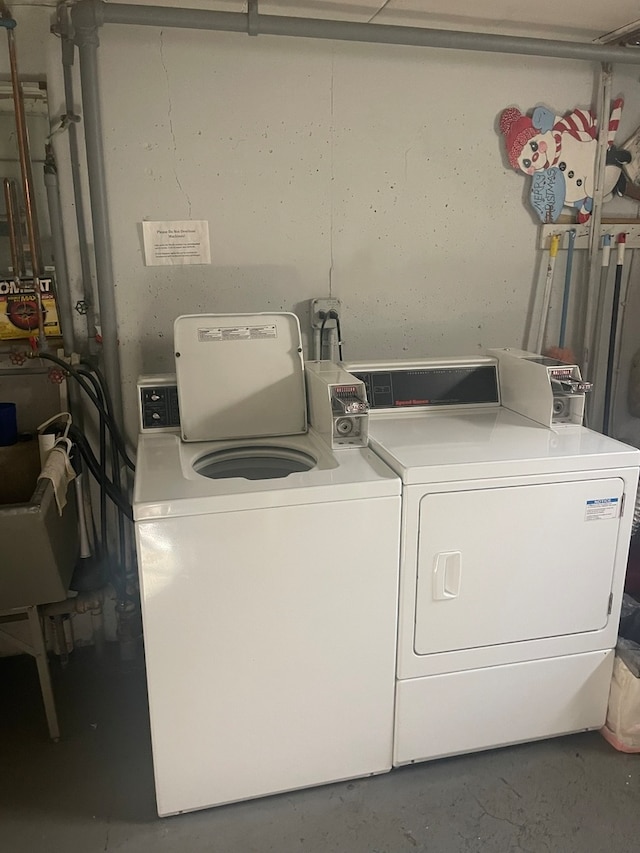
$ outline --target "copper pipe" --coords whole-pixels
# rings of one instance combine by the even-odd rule
[[[33,186],[33,178],[30,159],[27,127],[22,86],[19,80],[14,29],[16,23],[12,21],[12,25],[6,27],[7,31],[12,86],[17,132],[19,156],[25,205],[25,214],[32,269],[34,291],[38,314],[38,348],[46,348],[46,342],[40,280],[43,268],[41,256],[40,239]],[[6,14],[2,16],[6,19]]]
[[[10,179],[10,190],[12,201],[12,208],[14,212],[14,221],[17,245],[17,251],[18,263],[17,274],[23,278],[27,276],[26,262],[24,250],[24,232],[18,196],[18,190],[16,180]]]
[[[19,260],[18,249],[19,238],[16,232],[16,211],[14,204],[15,183],[12,179],[4,178],[3,182],[6,216],[9,235],[13,274],[15,280],[18,282],[22,273],[22,267]]]

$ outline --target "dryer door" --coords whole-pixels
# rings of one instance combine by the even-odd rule
[[[428,494],[421,501],[420,508],[414,650],[421,655],[599,630],[607,624],[623,491],[623,480],[615,478]]]

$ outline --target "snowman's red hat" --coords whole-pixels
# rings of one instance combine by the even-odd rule
[[[505,139],[505,144],[509,162],[514,169],[519,169],[518,159],[526,143],[539,132],[533,125],[532,120],[527,116],[522,114],[517,107],[509,107],[502,112],[499,125]]]

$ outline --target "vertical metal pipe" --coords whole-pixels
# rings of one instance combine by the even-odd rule
[[[17,54],[15,39],[15,21],[4,17],[7,32],[11,77],[20,165],[25,205],[25,215],[31,258],[33,284],[38,314],[38,348],[47,349],[44,327],[44,315],[42,303],[40,281],[42,274],[41,246],[33,184],[23,92],[18,73]]]
[[[100,103],[99,96],[97,51],[98,45],[97,29],[94,25],[77,28],[75,41],[78,46],[82,87],[82,96],[85,136],[96,266],[96,272],[102,336],[102,349],[105,375],[112,395],[115,419],[122,424],[121,374],[117,332],[117,318],[108,211]]]
[[[74,332],[67,259],[62,222],[62,213],[57,172],[51,146],[48,144],[44,173],[44,181],[46,189],[56,274],[55,278],[56,288],[56,295],[65,352],[69,355],[75,350]]]
[[[77,230],[83,300],[87,309],[93,304],[91,281],[91,268],[82,185],[78,138],[76,123],[79,119],[75,114],[75,104],[73,84],[73,69],[75,46],[68,34],[69,25],[67,18],[58,26],[61,39],[61,46],[65,102],[70,162]],[[87,337],[89,349],[94,336],[92,315],[86,310]],[[68,14],[67,10],[59,6],[59,11]]]

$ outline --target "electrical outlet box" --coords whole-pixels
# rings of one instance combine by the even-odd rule
[[[316,298],[311,300],[310,305],[310,316],[311,326],[314,330],[322,328],[324,317],[320,316],[321,312],[327,313],[331,310],[336,311],[340,316],[341,310],[341,304],[339,299],[335,298]],[[324,325],[324,329],[336,328],[336,323],[335,319],[327,319]]]

